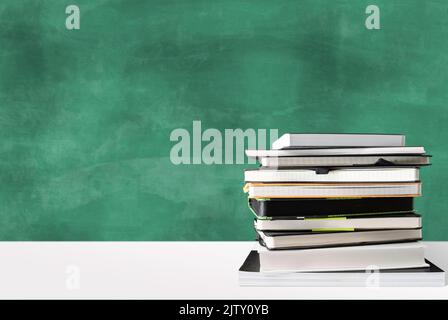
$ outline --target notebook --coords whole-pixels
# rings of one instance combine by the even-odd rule
[[[258,160],[263,167],[278,168],[311,167],[345,167],[368,166],[424,166],[430,164],[430,155],[377,155],[341,156],[298,156],[276,157],[258,157]]]
[[[272,149],[298,148],[311,147],[365,147],[388,146],[394,147],[397,146],[405,146],[405,136],[398,134],[308,134],[288,133],[283,135],[277,140],[273,142]]]
[[[340,133],[336,134],[332,133],[331,134],[325,133],[286,133],[272,143],[272,149],[298,148],[311,147],[401,147],[405,145],[405,136],[400,134],[360,134]]]
[[[274,150],[246,150],[246,155],[250,158],[273,157],[287,157],[310,156],[326,156],[349,155],[354,155],[358,156],[365,155],[421,155],[425,153],[424,147],[418,146],[416,147],[380,147],[358,148],[336,148],[314,149],[307,148],[305,149],[296,149]]]
[[[401,182],[392,183],[387,183],[298,183],[246,183],[243,190],[252,198],[342,198],[365,197],[415,197],[421,195],[421,184],[418,182]]]
[[[258,219],[273,219],[285,217],[325,217],[376,214],[380,213],[384,214],[406,212],[413,211],[413,197],[390,197],[388,198],[355,198],[343,199],[339,198],[321,199],[282,199],[248,198],[248,206]]]
[[[312,231],[257,231],[260,244],[269,249],[287,249],[296,248],[300,249],[313,248],[319,248],[341,246],[348,246],[387,243],[416,241],[422,239],[422,234],[421,229],[395,229],[391,230],[377,230],[345,231],[338,232]]]
[[[305,230],[319,231],[326,230],[352,230],[350,231],[359,230],[392,229],[414,229],[422,227],[421,216],[412,212],[399,214],[362,215],[358,216],[341,217],[319,218],[292,218],[274,219],[268,220],[264,219],[255,219],[254,224],[255,229],[261,231],[282,231]]]
[[[426,260],[427,267],[396,269],[388,269],[378,270],[371,268],[364,270],[342,271],[310,272],[260,272],[260,259],[257,251],[253,250],[249,254],[242,265],[239,270],[239,282],[240,286],[275,287],[436,287],[445,286],[446,282],[445,272],[430,261]]]
[[[246,170],[244,174],[245,182],[411,182],[419,180],[419,168],[353,168],[351,169],[334,169],[322,173],[318,170],[305,169],[285,170],[260,169],[256,170]]]
[[[371,266],[375,266],[376,269],[397,269],[423,267],[427,267],[424,256],[424,246],[416,241],[411,243],[384,244],[365,246],[352,246],[333,248],[312,249],[304,250],[283,250],[271,251],[261,247],[258,248],[258,252],[260,261],[260,272],[311,272],[334,271],[343,271],[364,270]]]

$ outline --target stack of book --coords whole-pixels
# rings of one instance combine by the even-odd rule
[[[445,284],[445,273],[425,258],[423,245],[417,241],[422,239],[421,218],[413,209],[413,198],[421,195],[420,166],[429,165],[430,156],[426,155],[423,147],[405,146],[405,137],[401,135],[355,134],[286,134],[272,144],[272,150],[246,150],[247,156],[258,160],[261,165],[257,170],[246,170],[244,191],[248,194],[249,207],[255,216],[254,225],[260,246],[250,253],[240,269],[240,285],[293,286],[364,286],[371,283],[371,271],[378,276],[376,286],[440,286]]]

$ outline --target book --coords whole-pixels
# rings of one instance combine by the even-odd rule
[[[338,271],[312,272],[260,272],[260,259],[258,251],[252,250],[247,257],[239,269],[239,282],[240,286],[292,287],[365,287],[369,286],[388,287],[434,287],[445,286],[446,282],[445,272],[430,261],[424,260],[428,266],[411,268],[391,269],[378,269],[368,268],[364,270]]]
[[[245,182],[411,182],[419,180],[419,168],[352,168],[350,169],[332,169],[325,173],[321,173],[317,170],[305,169],[292,169],[278,170],[268,169],[246,170],[244,174]]]
[[[272,144],[272,149],[298,148],[309,147],[364,147],[387,146],[395,147],[396,146],[405,146],[405,136],[398,134],[310,134],[288,133],[283,135]]]
[[[248,206],[258,219],[273,219],[287,217],[326,217],[374,214],[380,213],[384,214],[406,212],[413,211],[413,197],[390,197],[388,198],[362,198],[342,199],[338,198],[320,199],[302,199],[298,198],[294,199],[281,199],[248,198]]]
[[[271,220],[255,219],[254,224],[255,229],[261,231],[282,231],[305,230],[319,231],[320,230],[364,230],[387,229],[414,229],[422,227],[421,216],[412,212],[399,214],[368,215],[344,217],[316,218],[304,218],[300,219],[294,218],[275,219]]]
[[[425,153],[424,148],[420,146],[414,147],[380,147],[358,148],[336,148],[314,149],[296,149],[274,150],[246,150],[246,154],[249,158],[272,157],[286,157],[309,156],[325,156],[348,155],[354,155],[358,156],[363,155],[421,155]]]
[[[395,229],[391,230],[379,230],[345,231],[332,232],[308,231],[256,231],[258,235],[260,244],[269,249],[288,249],[295,248],[299,249],[318,248],[361,245],[371,244],[388,243],[416,241],[422,239],[422,234],[421,229]]]
[[[363,246],[352,246],[333,248],[328,248],[301,250],[291,250],[271,251],[261,247],[258,248],[260,263],[260,272],[302,272],[335,271],[365,270],[370,266],[374,266],[378,269],[399,269],[406,268],[427,267],[424,256],[424,246],[418,242],[408,243],[386,244]]]
[[[258,161],[263,167],[278,168],[311,167],[343,167],[366,166],[414,166],[416,167],[430,165],[430,155],[372,155],[346,156],[340,155],[338,156],[299,156],[277,157],[258,157]]]
[[[359,183],[251,183],[244,185],[244,191],[247,192],[250,198],[342,198],[365,197],[415,197],[421,195],[421,184],[417,182]]]
[[[437,286],[445,284],[445,272],[425,260],[423,246],[417,242],[422,239],[422,217],[413,210],[413,198],[421,195],[420,167],[429,165],[431,157],[422,146],[405,146],[404,135],[366,134],[290,134],[284,135],[274,142],[271,150],[246,150],[247,157],[257,160],[261,166],[257,169],[246,170],[244,174],[245,183],[243,190],[247,193],[249,207],[255,216],[253,223],[260,249],[251,252],[240,270],[240,281],[247,285],[287,286],[330,285],[352,285],[365,286],[374,270],[381,278],[381,285],[392,286],[426,285]]]

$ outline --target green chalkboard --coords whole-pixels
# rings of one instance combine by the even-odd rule
[[[445,187],[448,176],[448,1],[374,0],[380,11],[380,30],[368,30],[365,25],[367,6],[373,1],[333,0],[286,1],[258,0],[161,0],[157,1],[57,0],[1,0],[0,8],[0,240],[253,240],[250,214],[242,191],[243,169],[255,165],[243,164],[172,164],[169,155],[175,143],[169,139],[174,129],[184,128],[191,133],[193,121],[201,121],[202,129],[278,129],[280,134],[287,132],[361,132],[406,134],[408,145],[424,145],[433,156],[433,166],[422,169],[423,197],[416,201],[418,210],[424,217],[424,237],[428,240],[448,240],[448,203]],[[67,30],[66,7],[72,3],[80,8],[80,29]]]

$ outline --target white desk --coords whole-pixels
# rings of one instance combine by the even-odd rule
[[[448,287],[436,288],[262,288],[239,287],[237,270],[251,249],[255,247],[255,242],[0,242],[0,298],[89,298],[192,299],[348,299],[448,299]],[[448,242],[425,242],[427,257],[444,270],[448,270]]]

